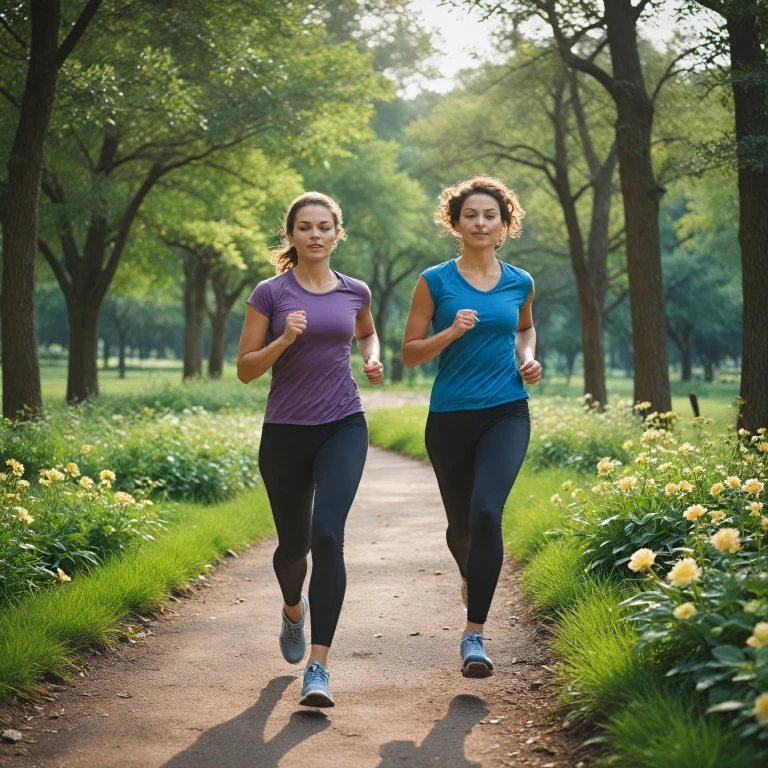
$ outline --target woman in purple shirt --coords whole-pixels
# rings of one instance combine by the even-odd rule
[[[280,646],[285,660],[298,665],[306,653],[304,625],[308,607],[312,614],[311,648],[299,704],[310,706],[333,706],[326,661],[342,606],[346,584],[343,550],[344,526],[361,478],[367,452],[368,433],[359,392],[350,368],[350,352],[353,335],[365,363],[363,371],[373,386],[383,381],[383,367],[379,360],[379,345],[370,308],[370,292],[365,283],[331,270],[328,261],[339,239],[344,238],[341,209],[333,199],[316,192],[308,192],[292,201],[281,229],[282,245],[273,255],[277,275],[258,284],[248,301],[237,361],[238,378],[246,383],[273,369],[260,446],[259,465],[269,498],[279,539],[273,562],[284,600]],[[308,600],[302,592],[310,550],[314,559]]]

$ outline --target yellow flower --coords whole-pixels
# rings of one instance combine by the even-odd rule
[[[696,448],[688,442],[684,442],[678,449],[678,452],[683,455],[687,455],[696,451]]]
[[[5,482],[7,479],[7,474],[3,472],[0,472],[0,482]]]
[[[600,460],[597,465],[597,474],[602,475],[610,473],[615,470],[615,463],[609,458],[607,457]]]
[[[742,428],[738,430],[738,435],[741,437],[745,437],[749,435],[750,435],[750,431],[744,428]]]
[[[576,500],[577,499],[581,497],[584,493],[583,489],[579,488],[575,488],[571,493],[571,497]]]
[[[116,478],[115,474],[110,470],[101,470],[99,473],[99,477],[101,481],[106,481],[113,482]]]
[[[699,581],[701,577],[701,570],[693,558],[688,557],[678,560],[667,575],[669,583],[677,587],[684,587],[696,581]]]
[[[768,531],[768,517],[762,517],[760,522],[761,526],[764,530]]]
[[[753,713],[758,721],[764,723],[768,723],[768,692],[760,694],[756,699]]]
[[[631,439],[627,439],[622,445],[623,451],[627,451],[631,450],[634,444],[632,440]]]
[[[757,434],[762,435],[764,435],[766,432],[767,431],[765,427],[760,427],[762,428],[757,429]]]
[[[91,452],[93,447],[89,444],[83,444],[80,449],[81,454],[87,454]]]
[[[12,458],[5,461],[6,465],[7,466],[11,467],[13,474],[17,477],[21,477],[24,472],[24,465]]]
[[[652,405],[650,401],[639,401],[632,407],[636,410],[641,411],[647,410]]]
[[[65,480],[65,476],[62,472],[55,468],[48,469],[40,469],[40,476],[46,480],[51,481],[61,481]]]
[[[724,520],[727,514],[722,510],[716,510],[711,512],[710,513],[710,517],[713,524],[718,524]]]
[[[678,486],[673,483],[668,483],[664,488],[666,495],[670,496],[675,494],[678,490]]]
[[[51,485],[52,481],[48,479],[42,478],[39,479],[39,484],[45,487],[47,487]]]
[[[601,483],[597,484],[591,488],[591,492],[594,494],[598,494],[602,492],[603,490],[603,485],[604,484]]]
[[[757,447],[758,451],[763,452],[768,452],[768,442],[763,441],[763,442],[758,443],[756,447]]]
[[[71,581],[71,577],[66,574],[61,568],[57,568],[57,574],[60,581],[65,582],[69,582]]]
[[[83,476],[79,481],[79,485],[86,490],[90,490],[93,488],[94,482],[91,478],[87,476]]]
[[[717,496],[721,494],[725,490],[725,486],[720,482],[713,484],[710,490],[710,494],[713,496]]]
[[[130,505],[135,504],[135,500],[133,496],[125,492],[117,491],[114,495],[114,500],[122,505],[126,506]]]
[[[763,506],[763,502],[753,501],[746,506],[746,509],[750,512],[750,516],[760,517]]]
[[[556,493],[551,496],[550,501],[553,504],[561,504],[561,499],[560,494]]]
[[[691,471],[695,474],[699,474],[703,472],[704,472],[704,468],[701,466],[696,465]]]
[[[630,476],[622,477],[619,483],[619,488],[622,492],[626,492],[631,490],[636,486],[638,481],[636,476]]]
[[[670,462],[664,462],[659,468],[661,472],[666,472],[674,468],[674,464]]]
[[[628,564],[629,569],[635,572],[643,572],[649,570],[655,561],[656,554],[651,550],[647,548],[642,548],[633,553]]]
[[[735,528],[722,528],[710,537],[710,541],[714,548],[720,552],[728,552],[733,553],[737,552],[742,548],[739,539],[740,531]]]
[[[706,509],[700,504],[695,504],[690,506],[684,511],[683,515],[687,520],[692,521],[706,514]]]
[[[18,506],[14,508],[17,514],[19,519],[23,522],[28,524],[33,522],[34,519],[25,508]]]
[[[648,454],[645,452],[641,452],[636,456],[635,461],[638,464],[642,466],[646,465],[648,462]]]
[[[740,488],[741,484],[741,480],[736,476],[730,476],[725,479],[725,483],[730,489],[736,490]]]
[[[742,491],[746,493],[756,495],[760,493],[764,490],[764,483],[755,478],[750,479],[746,480],[742,487]]]
[[[69,462],[65,468],[68,474],[75,478],[79,476],[80,472],[78,466],[75,462]]]
[[[753,633],[747,640],[747,645],[754,648],[760,648],[768,646],[768,622],[758,622],[753,629]]]
[[[17,500],[18,498],[18,493],[5,493],[5,498],[8,502],[12,502]]]
[[[680,604],[676,607],[673,613],[674,617],[679,620],[687,620],[692,618],[696,615],[697,611],[694,605],[689,602]]]
[[[682,480],[679,484],[679,488],[681,492],[686,493],[694,491],[694,486],[690,482],[686,480]]]
[[[568,481],[563,482],[561,486],[563,490],[567,491],[571,488],[573,484],[571,480],[566,480]]]
[[[21,479],[17,481],[17,486],[20,488],[26,488],[30,487],[30,482],[24,479]]]

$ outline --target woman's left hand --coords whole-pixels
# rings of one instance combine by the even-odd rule
[[[519,367],[519,371],[525,384],[535,385],[541,380],[542,372],[542,368],[539,362],[533,359],[525,362]]]
[[[367,377],[370,384],[374,386],[382,383],[384,375],[384,368],[381,362],[371,357],[367,362],[362,369]]]

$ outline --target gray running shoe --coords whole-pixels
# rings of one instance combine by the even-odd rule
[[[335,703],[331,695],[329,684],[329,680],[330,674],[318,660],[307,666],[304,672],[303,685],[301,697],[299,703],[301,705],[313,707],[334,707]]]
[[[463,662],[462,669],[463,676],[471,678],[481,678],[489,676],[493,674],[493,664],[485,652],[482,635],[478,631],[473,631],[467,634],[463,634],[460,646],[460,650]]]
[[[297,664],[301,662],[305,655],[306,651],[306,640],[304,628],[308,607],[308,602],[306,597],[303,593],[301,596],[302,612],[302,617],[299,623],[294,623],[289,620],[285,613],[285,607],[282,611],[282,627],[280,637],[280,649],[285,660],[292,664]]]

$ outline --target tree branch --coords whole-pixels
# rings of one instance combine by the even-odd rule
[[[102,0],[89,0],[74,25],[56,53],[55,62],[56,69],[60,69],[79,41],[90,23],[101,4]]]
[[[8,101],[18,110],[20,107],[19,103],[15,97],[8,91],[4,87],[0,85],[0,94]]]
[[[28,48],[28,45],[10,26],[5,20],[1,14],[0,17],[0,23],[21,47],[25,52]]]

